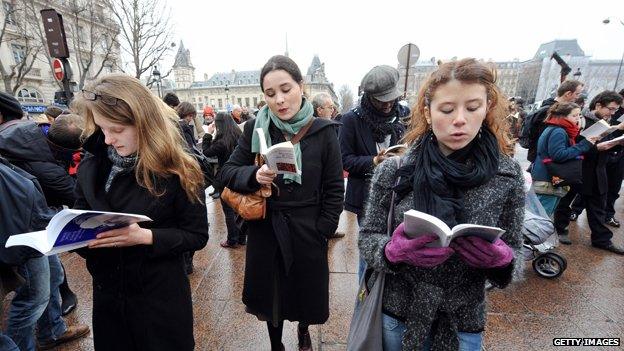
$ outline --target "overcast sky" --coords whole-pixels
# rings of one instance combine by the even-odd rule
[[[203,80],[204,74],[236,70],[259,70],[270,56],[284,53],[287,33],[289,54],[299,65],[304,75],[315,53],[325,63],[326,73],[336,90],[343,84],[348,84],[355,92],[363,75],[372,67],[379,64],[397,65],[397,51],[408,42],[416,43],[421,53],[419,61],[428,61],[432,58],[471,57],[496,60],[531,59],[540,44],[557,39],[577,39],[584,52],[596,59],[620,59],[624,50],[624,27],[617,19],[624,19],[624,0],[563,1],[557,0],[496,1],[474,0],[455,1],[435,0],[424,1],[412,0],[355,1],[327,0],[298,1],[294,0],[245,1],[241,0],[164,0],[171,6],[175,41],[183,40],[185,47],[190,49],[196,80]],[[177,47],[163,65],[166,70],[171,64]],[[609,25],[602,24],[602,20],[610,16],[615,16]]]

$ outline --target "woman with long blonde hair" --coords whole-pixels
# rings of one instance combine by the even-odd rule
[[[405,140],[410,146],[403,157],[401,168],[392,160],[385,161],[375,170],[359,240],[360,253],[371,271],[370,286],[379,272],[386,272],[383,299],[383,350],[481,350],[485,320],[484,286],[487,279],[500,289],[509,284],[515,267],[523,260],[517,255],[522,243],[521,237],[524,203],[523,178],[519,165],[507,155],[509,145],[505,121],[506,101],[496,86],[496,73],[485,64],[471,58],[443,64],[433,73],[421,88]],[[451,228],[458,224],[467,223],[503,228],[505,232],[500,239],[490,242],[475,235],[457,238],[447,247],[430,247],[438,237],[430,234],[411,238],[405,232],[402,215],[411,208],[437,217]],[[391,237],[386,234],[387,218],[393,191],[396,198],[393,222],[398,224]]]
[[[148,215],[154,221],[141,223],[100,233],[87,249],[80,250],[79,254],[86,258],[87,269],[93,278],[93,322],[95,350],[190,350],[194,348],[191,292],[182,257],[183,252],[198,250],[206,245],[208,238],[208,226],[204,197],[203,176],[198,162],[184,150],[184,142],[176,125],[177,121],[174,111],[167,107],[136,79],[122,74],[111,74],[90,83],[74,101],[74,106],[85,119],[84,142],[83,148],[87,153],[78,170],[76,191],[77,199],[74,208]]]

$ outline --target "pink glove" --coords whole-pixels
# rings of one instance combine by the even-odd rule
[[[404,232],[404,223],[401,223],[395,230],[390,240],[385,247],[385,254],[388,260],[393,263],[398,263],[403,262],[415,266],[429,268],[439,265],[448,259],[453,254],[454,250],[448,247],[433,248],[425,247],[425,245],[439,239],[435,235],[427,235],[412,239],[406,236]]]
[[[458,238],[452,241],[450,245],[461,258],[470,266],[476,268],[501,268],[510,264],[514,257],[512,249],[502,240],[498,238],[493,244],[479,237],[472,236]]]

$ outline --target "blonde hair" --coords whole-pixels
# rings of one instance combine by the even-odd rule
[[[99,96],[94,100],[89,100],[80,94],[74,101],[72,108],[77,108],[79,112],[85,119],[85,128],[81,137],[86,138],[93,134],[100,129],[94,122],[94,112],[110,121],[124,125],[134,126],[137,130],[138,148],[135,175],[138,184],[146,189],[155,196],[160,196],[165,193],[156,189],[156,177],[166,178],[172,175],[177,175],[189,201],[201,201],[200,194],[203,188],[204,178],[198,162],[184,148],[185,143],[178,129],[177,123],[178,119],[174,110],[168,107],[149,90],[137,79],[123,74],[110,74],[95,80],[86,86],[85,90],[107,97],[113,97],[118,99],[115,105],[111,106],[103,102]]]
[[[417,103],[413,106],[408,129],[404,141],[411,144],[418,140],[431,128],[427,122],[425,110],[430,108],[430,104],[437,88],[453,80],[457,80],[463,83],[474,83],[483,85],[486,89],[488,107],[484,121],[484,125],[494,134],[497,139],[500,151],[507,154],[512,153],[512,143],[508,136],[509,125],[505,122],[509,104],[506,98],[496,85],[496,69],[472,58],[467,58],[441,64],[428,78],[419,91]]]

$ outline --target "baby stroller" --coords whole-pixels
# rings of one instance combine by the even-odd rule
[[[522,231],[524,241],[522,251],[525,261],[531,260],[534,271],[540,276],[549,279],[557,278],[564,272],[567,267],[567,262],[564,256],[553,251],[557,242],[556,235],[554,236],[554,226],[532,188],[527,193],[525,203],[525,216]]]

